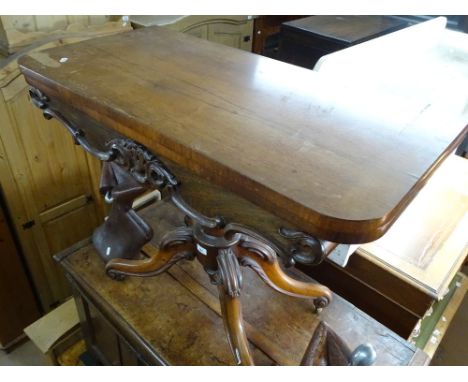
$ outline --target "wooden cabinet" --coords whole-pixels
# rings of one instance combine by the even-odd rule
[[[58,122],[45,120],[40,111],[31,104],[28,93],[28,87],[17,66],[17,59],[21,55],[17,54],[0,61],[0,182],[3,188],[6,204],[12,218],[13,227],[16,232],[43,309],[47,311],[70,295],[70,290],[62,272],[52,259],[53,255],[85,237],[89,236],[102,219],[104,214],[102,201],[97,189],[100,165],[98,161],[85,153],[80,147],[76,146],[66,130]],[[102,35],[110,34],[130,29],[130,27],[113,21],[104,26],[56,40],[46,39],[43,43],[37,42],[28,50],[22,50],[23,53],[78,41]]]
[[[65,130],[55,121],[49,124],[43,117],[41,112],[33,107],[28,98],[28,89],[22,77],[18,76],[3,89],[3,98],[0,103],[0,116],[1,120],[0,135],[2,142],[2,160],[4,164],[1,175],[5,190],[5,196],[13,218],[14,224],[33,275],[34,281],[45,311],[69,295],[70,291],[60,271],[52,259],[52,255],[91,233],[98,221],[97,212],[93,200],[93,190],[91,185],[88,158],[80,148],[76,147]]]
[[[165,27],[169,29],[175,30],[208,40],[244,50],[251,51],[252,47],[253,23],[253,18],[250,16],[198,16],[192,15],[190,16],[131,16],[130,19],[133,26],[137,28],[157,25]]]

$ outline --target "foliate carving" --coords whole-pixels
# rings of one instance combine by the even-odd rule
[[[242,276],[239,264],[237,259],[231,248],[226,249],[222,249],[218,251],[218,254],[216,259],[218,264],[219,281],[223,286],[227,294],[232,297],[239,297],[241,292],[242,284]]]
[[[176,178],[160,159],[153,154],[144,146],[129,139],[118,138],[112,140],[108,143],[108,147],[116,153],[114,161],[130,173],[140,184],[146,184],[159,189],[167,186],[176,186],[180,183]]]
[[[61,122],[72,136],[76,144],[80,145],[87,151],[102,161],[109,162],[113,162],[127,171],[135,180],[141,184],[159,189],[161,189],[167,186],[170,190],[170,196],[173,203],[188,216],[203,226],[209,228],[219,227],[223,225],[222,219],[218,217],[212,218],[207,217],[196,211],[185,202],[180,194],[179,187],[180,183],[176,177],[163,162],[144,146],[129,139],[123,138],[118,138],[110,140],[107,144],[108,150],[105,151],[99,150],[90,145],[83,130],[76,127],[58,111],[49,107],[49,98],[38,89],[34,88],[30,88],[30,93],[31,99],[35,106],[41,109],[45,118],[49,119],[54,118]],[[109,191],[106,195],[106,201],[111,203],[113,199]]]
[[[287,266],[292,266],[296,263],[307,265],[318,265],[326,258],[326,252],[323,246],[323,242],[320,240],[306,233],[282,227],[279,230],[280,235],[291,240],[291,244],[289,250]]]

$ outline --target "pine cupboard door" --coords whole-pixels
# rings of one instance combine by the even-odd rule
[[[110,20],[111,16],[99,15],[92,16],[82,15],[0,15],[0,51],[6,56],[15,52],[27,46],[35,41],[46,38],[47,36],[56,35],[63,33],[74,33],[84,30],[88,27],[100,25],[104,25]]]
[[[199,16],[191,15],[178,20],[173,23],[164,25],[164,27],[182,32],[200,38],[236,48],[251,51],[252,46],[253,28],[253,19],[249,16]],[[148,25],[158,25],[157,22],[153,24]]]
[[[248,51],[251,51],[252,47],[253,20],[247,20],[239,21],[226,19],[219,22],[213,23],[208,26],[208,40]]]
[[[95,164],[89,160],[83,149],[75,144],[65,128],[55,120],[46,121],[43,117],[41,111],[35,108],[29,100],[28,89],[21,75],[2,89],[3,99],[0,108],[0,117],[3,122],[0,131],[7,164],[14,184],[9,187],[6,197],[9,206],[23,206],[23,213],[17,208],[12,208],[12,217],[26,257],[33,274],[33,279],[44,310],[48,310],[70,295],[70,290],[61,270],[52,258],[54,254],[90,235],[101,219],[95,201],[95,179],[91,179],[91,173],[96,176]]]

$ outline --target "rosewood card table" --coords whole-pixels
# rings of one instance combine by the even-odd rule
[[[327,287],[290,278],[283,270],[277,259],[283,257],[289,262],[318,263],[339,244],[364,243],[380,238],[391,226],[438,166],[461,141],[466,133],[467,111],[455,117],[434,106],[409,107],[404,95],[366,93],[323,79],[318,73],[156,27],[88,41],[29,55],[21,59],[20,67],[31,87],[31,99],[47,118],[55,118],[62,122],[77,143],[104,162],[100,191],[112,205],[108,218],[93,234],[93,243],[106,265],[107,274],[117,279],[125,275],[148,276],[160,274],[179,260],[197,258],[214,284],[218,285],[222,311],[229,342],[236,364],[253,365],[243,324],[240,300],[242,281],[240,266],[251,267],[270,287],[290,296],[314,299],[318,310],[328,305],[332,295]],[[157,247],[150,244],[153,228],[131,208],[135,198],[156,187],[186,216],[185,224],[166,233]],[[335,344],[341,364],[370,364],[375,357],[372,347],[362,345],[352,353],[338,339]],[[317,338],[337,338],[325,331],[317,334]],[[149,258],[139,258],[141,248]]]

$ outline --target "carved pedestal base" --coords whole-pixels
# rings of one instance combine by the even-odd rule
[[[228,225],[223,228],[206,229],[199,224],[193,223],[189,226],[180,228],[167,234],[162,241],[159,250],[155,250],[150,258],[142,260],[111,259],[106,265],[106,270],[109,275],[152,276],[161,273],[181,259],[192,259],[197,258],[203,266],[213,283],[219,286],[219,295],[224,322],[232,351],[237,363],[243,365],[254,365],[244,329],[240,299],[242,288],[242,279],[241,266],[246,266],[251,268],[271,287],[280,292],[291,296],[305,298],[313,298],[320,307],[326,306],[331,301],[332,295],[328,288],[317,284],[307,283],[296,280],[288,276],[280,267],[275,249],[267,240],[244,227],[237,225]]]

